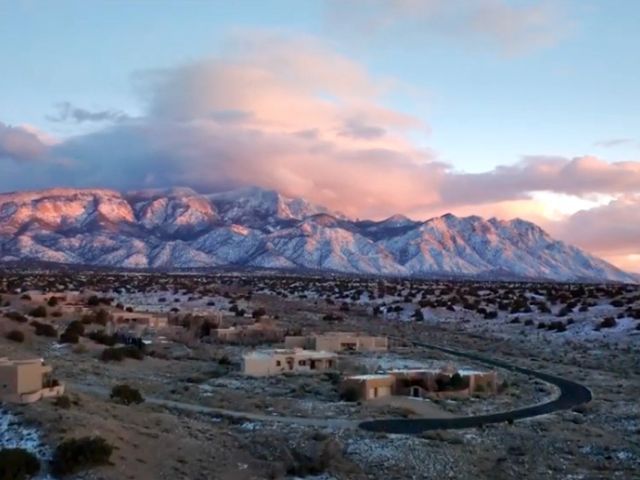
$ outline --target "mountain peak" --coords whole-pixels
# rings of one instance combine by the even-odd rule
[[[504,221],[493,218],[486,220],[476,216],[458,217],[450,213],[422,222],[414,221],[402,215],[394,215],[382,221],[352,221],[301,198],[292,198],[258,187],[247,187],[226,192],[204,195],[187,188],[141,190],[125,193],[101,189],[58,189],[0,194],[0,262],[26,259],[75,264],[145,268],[185,268],[230,265],[236,266],[318,270],[368,274],[417,276],[450,275],[491,278],[502,275],[523,278],[637,282],[636,278],[576,248],[554,240],[535,224],[521,219]]]

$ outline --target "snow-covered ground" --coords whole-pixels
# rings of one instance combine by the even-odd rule
[[[0,407],[0,449],[11,448],[21,448],[29,451],[35,454],[41,462],[41,469],[44,470],[48,461],[51,457],[51,449],[42,441],[40,433],[36,428],[22,424],[17,416]],[[35,478],[38,480],[53,480],[47,473],[42,473]]]

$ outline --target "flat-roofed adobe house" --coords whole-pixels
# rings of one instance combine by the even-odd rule
[[[321,351],[325,351],[342,352],[346,351],[369,352],[379,352],[388,350],[388,341],[387,337],[373,336],[349,332],[329,332],[321,334],[317,334],[306,336],[289,336],[285,337],[285,348],[302,348]]]
[[[305,350],[304,349],[279,349],[257,350],[243,355],[243,374],[257,377],[264,376],[277,375],[285,373],[317,373],[335,369],[337,365],[338,355],[332,352],[316,351]]]
[[[392,395],[395,387],[396,380],[393,375],[385,374],[371,374],[367,375],[359,375],[347,377],[343,382],[341,386],[341,391],[345,392],[349,390],[353,390],[358,400],[368,400]]]
[[[0,357],[0,401],[2,402],[26,404],[35,402],[43,398],[61,396],[64,392],[64,385],[52,379],[50,375],[52,371],[51,366],[45,365],[42,359],[16,360],[11,360],[5,357]]]
[[[150,330],[155,331],[168,327],[168,314],[152,312],[138,312],[116,311],[112,311],[110,319],[107,325],[107,329],[108,333],[114,333],[120,331],[126,330],[140,334]]]
[[[392,370],[383,374],[350,376],[345,378],[341,385],[341,392],[352,390],[358,394],[357,398],[361,400],[367,400],[391,395],[421,398],[439,398],[466,397],[475,393],[495,393],[497,389],[497,373],[493,371],[480,371],[465,369],[456,369],[451,366],[439,369]]]

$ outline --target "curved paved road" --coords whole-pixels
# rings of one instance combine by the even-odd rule
[[[563,378],[512,365],[506,362],[488,358],[481,355],[413,341],[414,345],[441,351],[453,355],[470,359],[477,362],[506,369],[541,379],[558,387],[561,393],[557,398],[548,402],[505,412],[484,415],[435,419],[431,418],[385,419],[360,421],[347,419],[317,418],[305,417],[281,416],[230,410],[146,396],[145,402],[191,412],[220,415],[262,422],[278,422],[308,426],[338,428],[360,428],[371,431],[401,434],[418,434],[426,430],[443,429],[458,429],[476,427],[491,423],[497,423],[537,416],[571,408],[590,401],[592,397],[590,390],[582,385]],[[79,391],[108,397],[109,391],[106,387],[73,383],[72,387]]]
[[[366,430],[379,432],[403,434],[418,434],[426,430],[443,429],[459,429],[477,427],[487,424],[504,422],[533,417],[571,408],[591,401],[592,393],[587,387],[572,381],[560,377],[513,365],[506,362],[489,358],[478,354],[459,351],[452,349],[419,342],[413,342],[414,345],[436,350],[453,355],[470,359],[483,364],[498,367],[538,378],[559,388],[560,394],[556,399],[540,404],[521,408],[510,411],[484,415],[435,419],[420,418],[414,419],[384,419],[360,422],[359,427]]]

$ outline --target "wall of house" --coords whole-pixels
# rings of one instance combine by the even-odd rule
[[[306,348],[308,341],[308,337],[304,336],[286,336],[284,343],[286,348]]]
[[[0,396],[5,396],[11,394],[15,394],[18,390],[18,384],[17,369],[12,365],[0,365]]]
[[[22,364],[17,366],[17,393],[19,394],[35,392],[42,389],[44,368],[40,363],[30,363],[28,364]]]

